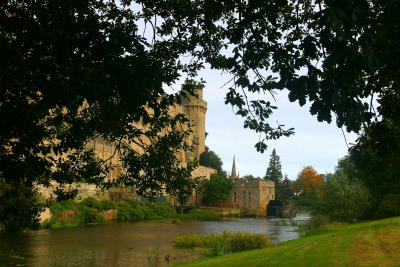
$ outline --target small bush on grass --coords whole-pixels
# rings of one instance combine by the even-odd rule
[[[187,214],[180,214],[180,217],[184,219],[192,219],[209,221],[213,221],[220,220],[222,216],[217,213],[209,211],[198,209],[193,209]]]
[[[226,231],[220,234],[186,234],[177,236],[174,240],[174,246],[178,248],[192,248],[199,247],[205,249],[204,254],[207,256],[218,256],[226,254],[232,252],[248,250],[252,249],[263,248],[269,246],[270,244],[265,234],[243,233],[234,233]]]

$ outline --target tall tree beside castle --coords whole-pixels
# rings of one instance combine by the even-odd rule
[[[204,152],[200,154],[199,163],[200,165],[212,168],[216,170],[217,170],[218,173],[221,174],[223,173],[222,168],[223,163],[221,159],[215,152],[211,150],[206,146]]]
[[[218,171],[216,173],[212,174],[209,181],[205,181],[203,185],[203,196],[202,200],[203,204],[207,205],[218,206],[229,197],[229,194],[233,186],[233,181],[227,177],[226,171],[223,171],[222,168],[223,163],[221,159],[217,154],[217,153],[211,150],[206,146],[204,152],[200,154],[199,163],[200,165],[212,168]]]
[[[270,180],[274,182],[275,182],[276,194],[276,198],[279,199],[282,197],[282,192],[281,183],[283,176],[281,171],[282,167],[280,162],[280,158],[277,154],[275,149],[274,148],[271,154],[270,160],[266,173],[265,180]]]
[[[206,205],[216,206],[220,206],[223,201],[227,200],[233,187],[233,180],[228,178],[227,178],[225,174],[216,173],[212,174],[210,180],[205,182],[204,185],[203,197],[202,202]]]

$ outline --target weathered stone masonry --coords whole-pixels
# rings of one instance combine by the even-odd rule
[[[178,159],[184,164],[195,159],[199,159],[201,153],[205,151],[205,117],[207,109],[207,102],[203,100],[203,89],[200,87],[196,90],[195,95],[186,94],[187,96],[182,100],[182,104],[171,107],[169,111],[171,115],[180,114],[184,114],[190,121],[192,125],[192,133],[187,142],[194,147],[189,151],[178,151]],[[93,197],[99,199],[106,199],[117,200],[121,198],[130,198],[134,199],[138,197],[131,188],[127,188],[121,187],[117,188],[113,188],[107,192],[91,184],[78,183],[70,185],[71,189],[78,189],[77,201],[89,197]],[[113,168],[107,178],[114,179],[121,175],[123,168],[119,157],[114,153],[115,147],[110,143],[100,138],[97,138],[88,143],[87,147],[92,150],[98,158],[104,160],[108,159]],[[210,179],[210,175],[216,171],[213,169],[202,166],[200,166],[192,172],[192,176],[202,176],[206,179]],[[52,182],[52,186],[48,188],[42,186],[38,186],[39,192],[47,198],[55,198],[53,190],[59,186],[56,182]],[[186,205],[200,205],[201,195],[199,192],[193,192]],[[134,144],[131,144],[132,148],[140,152],[142,148]],[[140,128],[145,126],[137,125]]]
[[[265,216],[266,214],[267,208],[269,201],[275,199],[275,185],[273,181],[267,181],[260,179],[250,179],[240,178],[236,173],[236,168],[235,157],[233,163],[231,177],[233,181],[233,189],[231,190],[229,198],[225,202],[226,207],[242,209],[244,212],[249,213],[261,215]]]

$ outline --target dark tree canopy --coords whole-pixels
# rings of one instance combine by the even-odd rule
[[[209,167],[215,169],[220,174],[222,174],[223,171],[222,168],[223,163],[219,156],[213,151],[206,147],[206,151],[205,151],[200,155],[199,164],[203,166]]]
[[[335,173],[342,173],[348,177],[350,179],[357,179],[359,176],[357,168],[349,155],[347,155],[337,161],[339,162],[335,168]]]
[[[186,122],[184,117],[171,117],[166,108],[177,100],[176,95],[166,95],[163,86],[171,85],[182,75],[191,78],[208,63],[212,68],[231,74],[225,103],[233,105],[237,115],[244,117],[244,126],[261,134],[260,142],[256,144],[257,150],[263,152],[266,148],[266,140],[292,135],[294,130],[275,123],[271,124],[268,119],[276,108],[273,104],[274,94],[286,88],[289,92],[289,99],[303,105],[308,101],[311,105],[310,112],[321,121],[331,122],[334,114],[338,127],[344,126],[350,131],[385,129],[382,119],[396,126],[400,125],[400,25],[399,20],[400,4],[398,0],[379,1],[373,0],[261,1],[231,0],[187,1],[165,0],[109,1],[82,0],[52,1],[8,1],[0,2],[0,169],[3,183],[10,184],[17,192],[20,186],[31,187],[33,183],[48,184],[50,177],[66,185],[81,177],[90,182],[102,184],[108,171],[107,164],[98,161],[84,148],[87,141],[99,135],[117,146],[128,171],[114,182],[137,186],[142,194],[159,194],[165,183],[174,192],[191,186],[181,182],[195,165],[182,168],[175,159],[175,151],[187,148],[183,141],[188,132],[175,130],[165,135],[158,135],[163,130]],[[126,144],[141,137],[152,139],[152,145],[144,147],[144,155],[131,150]],[[261,100],[253,100],[248,97],[249,92],[261,94]],[[131,122],[140,122],[150,126],[145,129],[138,128]],[[361,147],[367,147],[368,140],[359,139]],[[379,141],[385,134],[370,134]],[[393,139],[388,139],[388,149],[392,150]],[[170,179],[178,171],[180,178]],[[53,152],[53,157],[42,157]]]
[[[361,179],[365,184],[376,199],[381,200],[385,198],[385,195],[391,194],[400,195],[400,189],[400,125],[390,121],[384,120],[373,125],[364,133],[359,137],[358,142],[351,150],[349,159],[351,166],[352,173],[356,173],[357,178]]]
[[[190,132],[176,126],[188,123],[184,115],[170,116],[167,108],[178,100],[178,96],[165,94],[162,86],[173,83],[184,66],[175,63],[177,54],[168,52],[147,42],[138,31],[139,15],[126,6],[117,5],[112,1],[3,1],[0,5],[0,112],[0,161],[1,187],[7,191],[0,196],[2,204],[7,203],[6,207],[0,207],[0,222],[28,227],[37,224],[37,208],[30,208],[35,205],[34,192],[30,189],[35,184],[49,185],[50,178],[64,185],[83,178],[88,182],[107,187],[116,184],[134,185],[140,194],[150,197],[161,194],[165,185],[168,193],[181,197],[187,195],[183,192],[192,188],[191,172],[196,164],[191,163],[184,167],[176,160],[176,150],[188,148],[184,141]],[[127,171],[115,181],[105,179],[109,170],[108,161],[95,160],[93,153],[84,148],[87,142],[99,136],[114,144],[123,161]],[[143,148],[144,154],[129,148],[133,141]],[[57,192],[61,198],[70,195],[60,188]],[[193,90],[194,83],[188,83],[185,88],[190,94]],[[150,146],[139,140],[151,140]],[[132,122],[139,122],[144,128]]]
[[[234,78],[230,81],[226,101],[236,107],[237,114],[245,118],[245,127],[264,133],[267,139],[274,139],[292,134],[292,129],[285,130],[282,125],[270,125],[267,120],[275,107],[272,103],[274,92],[285,89],[289,89],[289,99],[303,105],[309,100],[311,104],[310,112],[317,116],[318,120],[331,122],[334,114],[338,127],[346,126],[347,130],[356,132],[373,121],[382,117],[399,121],[400,49],[397,42],[400,38],[400,29],[399,24],[400,2],[396,0],[382,1],[366,0],[268,1],[244,1],[240,0],[212,1],[144,1],[139,1],[150,15],[162,17],[162,22],[158,24],[158,33],[163,45],[173,48],[183,41],[186,45],[183,49],[193,56],[193,62],[199,63],[208,62],[212,68],[231,73]],[[263,93],[261,101],[250,101],[246,92]],[[262,152],[266,147],[262,139],[256,148]],[[380,104],[379,108],[374,108],[375,100]]]

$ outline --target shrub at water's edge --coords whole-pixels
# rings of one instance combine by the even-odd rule
[[[105,219],[102,213],[102,209],[100,208],[103,203],[94,199],[87,199],[79,203],[75,201],[71,200],[59,201],[53,202],[49,207],[51,214],[51,219],[46,221],[42,224],[42,228],[55,228],[71,226],[77,226],[86,224],[91,223],[104,223]]]
[[[208,211],[199,209],[191,209],[188,214],[179,214],[180,218],[185,219],[192,219],[208,221],[212,221],[221,220],[221,215],[215,212]]]
[[[150,220],[154,220],[158,219],[167,218],[177,217],[176,208],[167,203],[160,203],[138,202],[130,200],[126,200],[117,203],[117,217],[118,221],[129,221]]]
[[[235,233],[227,231],[222,233],[204,234],[185,234],[177,236],[173,241],[175,247],[180,248],[195,248],[197,247],[206,249],[204,251],[205,256],[218,256],[233,252],[248,250],[253,249],[262,248],[270,246],[270,242],[268,240],[267,235],[263,234],[247,233],[240,233],[242,232]]]
[[[178,235],[173,241],[175,247],[180,248],[187,248],[204,247],[206,238],[214,234],[210,234],[208,235],[193,233],[195,234],[186,234]]]
[[[122,201],[117,203],[109,200],[100,201],[93,198],[87,198],[81,202],[77,202],[72,200],[60,201],[53,202],[49,207],[52,215],[51,219],[46,221],[42,224],[42,228],[56,228],[70,226],[76,226],[91,223],[104,223],[105,217],[101,214],[106,210],[117,209],[117,221],[128,221],[132,222],[142,220],[153,220],[157,219],[177,217],[176,208],[167,203],[156,203],[140,202],[129,200]]]

